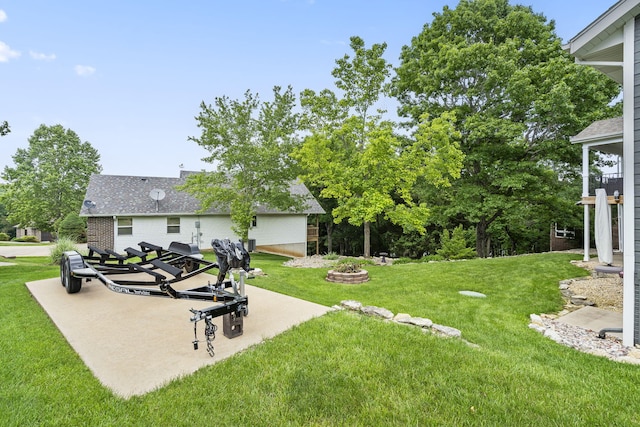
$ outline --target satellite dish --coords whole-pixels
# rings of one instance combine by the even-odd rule
[[[90,200],[84,200],[83,205],[88,209],[90,209],[96,206],[96,203]]]
[[[157,189],[152,189],[149,194],[149,195],[152,200],[159,201],[164,199],[166,195],[164,190],[155,188]]]

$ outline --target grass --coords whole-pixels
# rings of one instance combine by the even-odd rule
[[[527,328],[529,314],[556,311],[562,307],[557,280],[587,274],[569,263],[571,254],[540,254],[520,257],[392,266],[366,266],[372,279],[363,285],[341,285],[324,281],[325,269],[302,269],[282,267],[283,258],[270,255],[254,255],[252,265],[263,269],[268,275],[250,280],[251,284],[329,306],[348,298],[425,318],[460,329],[464,338],[478,346],[470,346],[461,340],[438,338],[413,328],[346,312],[335,312],[300,325],[268,341],[143,396],[124,400],[99,384],[25,288],[24,282],[57,276],[59,270],[44,258],[17,258],[17,266],[0,268],[0,425],[249,425],[253,426],[298,425],[479,425],[502,426],[640,425],[635,394],[640,378],[640,367],[621,364],[584,354],[558,344]],[[479,299],[460,296],[459,289],[486,293],[487,298]]]

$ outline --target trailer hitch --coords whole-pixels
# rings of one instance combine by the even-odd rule
[[[194,339],[193,344],[194,350],[198,350],[199,342],[197,335],[197,323],[202,320],[206,321],[205,322],[205,328],[204,332],[207,345],[207,350],[208,354],[212,357],[215,355],[214,350],[213,341],[215,338],[215,333],[217,330],[217,326],[212,322],[213,316],[209,315],[204,315],[201,310],[189,309],[194,315],[191,319],[192,322],[194,322]]]

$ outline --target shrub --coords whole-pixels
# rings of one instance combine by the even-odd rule
[[[84,220],[75,212],[71,212],[65,216],[65,217],[60,223],[58,230],[58,236],[60,237],[67,238],[76,242],[82,242],[86,241],[86,228]]]
[[[64,237],[60,237],[62,238],[58,238],[56,245],[52,248],[50,256],[51,263],[59,265],[64,252],[73,250],[77,250],[74,240]]]
[[[476,254],[475,249],[467,247],[467,243],[465,237],[465,232],[461,224],[450,233],[448,230],[444,230],[441,240],[441,248],[437,250],[437,254],[448,260],[466,259],[475,258]]]
[[[2,232],[0,232],[0,241],[8,241],[10,240],[10,236],[6,233]]]
[[[325,260],[337,260],[339,257],[339,255],[334,252],[329,252],[329,253],[323,256],[322,258]]]
[[[370,260],[359,259],[353,258],[343,258],[338,261],[332,270],[343,273],[355,273],[360,272],[364,264],[370,265],[374,262]]]
[[[23,242],[38,243],[39,241],[37,237],[35,236],[30,235],[28,236],[19,237],[12,240],[18,242]]]

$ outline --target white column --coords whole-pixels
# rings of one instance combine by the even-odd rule
[[[624,26],[624,46],[623,56],[624,60],[623,77],[623,171],[624,182],[623,192],[626,202],[623,207],[624,220],[628,222],[626,229],[630,233],[624,241],[623,259],[624,267],[623,292],[623,344],[629,346],[634,345],[635,295],[634,283],[635,275],[635,235],[636,229],[635,224],[634,173],[634,95],[635,21],[632,17]]]
[[[587,145],[582,145],[582,198],[589,196],[589,149]],[[583,261],[589,261],[590,257],[589,253],[590,251],[590,218],[589,205],[585,204],[583,208],[584,212],[584,226],[583,224],[584,232],[584,250]]]

